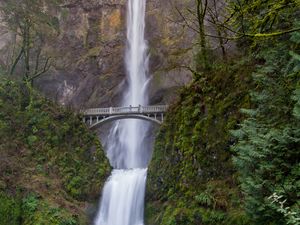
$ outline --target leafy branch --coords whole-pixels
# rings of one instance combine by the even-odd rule
[[[283,214],[286,219],[287,217],[287,224],[298,225],[300,225],[300,215],[294,211],[291,210],[290,207],[288,207],[284,206],[287,200],[282,200],[283,196],[281,195],[276,194],[278,193],[274,193],[267,199],[272,200],[271,203],[272,204],[274,204],[277,209],[277,211]]]

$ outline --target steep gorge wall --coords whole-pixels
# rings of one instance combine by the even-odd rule
[[[104,1],[80,1],[71,1],[64,6],[59,16],[60,20],[60,35],[54,43],[49,43],[47,51],[56,58],[55,68],[37,82],[38,86],[44,93],[63,104],[72,105],[77,108],[106,106],[117,105],[124,89],[126,87],[125,78],[124,57],[126,41],[126,14],[127,0],[117,1],[110,0]],[[178,69],[178,66],[192,61],[192,50],[191,45],[193,36],[189,30],[177,24],[169,1],[147,0],[147,15],[146,36],[149,43],[149,61],[150,69],[149,74],[151,81],[149,86],[151,103],[156,104],[169,102],[178,94],[173,90],[190,81],[191,76],[188,72]]]
[[[126,40],[126,22],[127,0],[92,0],[88,1],[80,0],[69,0],[56,9],[48,8],[49,12],[58,18],[58,31],[56,36],[44,41],[43,48],[44,53],[55,61],[50,71],[34,83],[47,96],[64,105],[70,105],[76,108],[115,106],[118,104],[123,91],[126,86],[125,78],[126,70],[124,64]],[[184,68],[193,64],[195,55],[199,49],[198,35],[187,26],[179,11],[190,20],[191,13],[188,13],[188,8],[195,9],[195,2],[191,0],[147,0],[146,37],[149,43],[149,88],[151,104],[171,103],[178,95],[177,89],[190,82],[192,74]],[[0,47],[0,66],[4,62],[11,47],[7,47],[7,43],[11,43],[12,38],[2,24],[0,31],[1,38]],[[209,48],[217,53],[219,44],[217,39],[210,39]],[[216,34],[215,27],[206,21],[207,33]],[[217,7],[223,8],[223,0],[218,0]]]
[[[180,100],[169,109],[165,121],[157,135],[154,147],[153,158],[149,166],[148,173],[146,201],[146,224],[171,225],[175,224],[186,225],[192,224],[199,225],[234,225],[250,225],[249,221],[242,208],[242,196],[238,187],[235,169],[232,162],[230,147],[235,141],[230,132],[237,127],[243,116],[240,112],[240,108],[248,108],[250,104],[248,91],[252,84],[251,77],[252,65],[244,63],[237,66],[229,63],[222,65],[209,73],[204,73],[202,78],[193,82],[181,92]]]

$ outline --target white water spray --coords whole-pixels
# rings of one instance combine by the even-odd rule
[[[149,155],[145,146],[145,137],[148,127],[148,123],[138,120],[124,120],[116,123],[113,127],[111,131],[106,145],[107,149],[107,154],[111,164],[115,168],[107,182],[104,188],[100,208],[97,217],[95,221],[95,225],[143,225],[145,188],[146,184],[147,170]],[[127,42],[126,57],[127,79],[128,87],[125,93],[125,97],[121,103],[125,106],[130,106],[147,105],[148,102],[146,90],[147,79],[146,75],[147,71],[147,46],[144,37],[146,0],[128,0],[127,29]]]

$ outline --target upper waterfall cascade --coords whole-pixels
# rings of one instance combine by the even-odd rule
[[[147,132],[149,129],[149,124],[142,120],[125,120],[117,120],[112,127],[109,135],[104,144],[106,149],[109,160],[114,169],[103,190],[100,209],[94,223],[96,225],[144,225],[144,201],[148,162],[150,158],[151,153],[147,147]],[[128,0],[127,13],[127,45],[125,58],[127,73],[127,88],[124,93],[124,98],[121,105],[126,106],[148,105],[148,101],[147,88],[148,80],[147,76],[148,66],[147,45],[144,37],[145,29],[145,22],[146,0]]]

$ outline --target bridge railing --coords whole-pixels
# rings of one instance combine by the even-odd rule
[[[93,115],[102,114],[109,114],[110,112],[109,108],[93,108],[91,109],[83,110],[82,113],[85,114]]]
[[[136,114],[155,113],[162,113],[167,111],[168,106],[166,105],[159,105],[155,106],[136,106],[120,107],[100,108],[96,108],[88,109],[81,112],[85,115],[103,115],[103,116],[107,115],[111,115],[130,114]]]
[[[169,106],[163,105],[159,105],[157,106],[143,106],[141,110],[143,112],[141,113],[145,113],[149,112],[152,113],[159,112],[157,113],[162,112],[166,112],[168,107]]]

